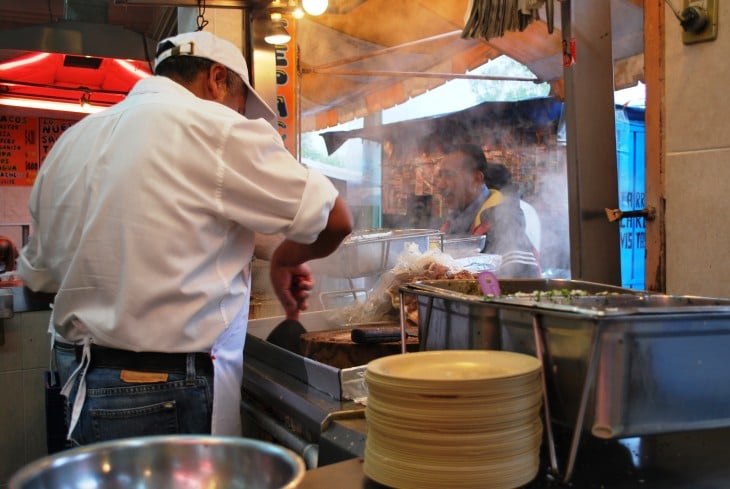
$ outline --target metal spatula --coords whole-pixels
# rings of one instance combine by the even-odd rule
[[[300,341],[300,336],[308,331],[303,326],[299,321],[290,319],[285,319],[272,330],[265,340],[275,345],[288,350],[299,355],[301,350]]]

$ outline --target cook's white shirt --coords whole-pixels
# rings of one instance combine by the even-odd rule
[[[54,326],[65,339],[78,343],[87,338],[100,345],[136,351],[181,352],[212,351],[216,376],[214,410],[220,407],[220,396],[237,395],[225,390],[240,390],[242,355],[250,289],[249,264],[252,258],[254,233],[280,233],[297,242],[312,243],[324,228],[338,192],[327,178],[302,166],[288,153],[275,129],[263,119],[250,120],[222,104],[198,98],[182,86],[163,76],[141,79],[122,103],[78,121],[60,137],[43,163],[29,198],[33,232],[19,259],[18,273],[32,290],[57,292],[54,308]],[[237,418],[238,404],[225,416]],[[214,412],[214,434],[238,434],[218,431]],[[227,379],[217,377],[225,370]]]

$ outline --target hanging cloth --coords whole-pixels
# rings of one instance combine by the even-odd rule
[[[462,38],[480,38],[486,40],[496,37],[503,37],[506,31],[522,31],[531,23],[539,18],[539,10],[546,0],[469,0],[467,7],[467,12],[465,16],[465,24],[462,34]],[[552,0],[548,0],[548,18],[552,20]],[[552,33],[552,22],[549,21],[548,32]]]

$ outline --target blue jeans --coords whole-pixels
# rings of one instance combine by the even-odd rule
[[[60,386],[64,386],[69,377],[75,368],[76,365],[74,364],[76,357],[74,347],[72,344],[64,343],[56,341],[54,345],[52,354],[54,357],[55,369],[59,375]]]
[[[74,442],[82,445],[119,438],[153,435],[178,434],[210,434],[213,392],[213,376],[196,373],[194,367],[189,374],[169,372],[165,382],[131,383],[120,380],[122,369],[101,367],[90,367],[86,374],[87,393],[79,421],[71,437]],[[69,423],[71,411],[78,387],[78,378],[66,403],[66,419]],[[74,369],[79,365],[75,359],[70,367]]]

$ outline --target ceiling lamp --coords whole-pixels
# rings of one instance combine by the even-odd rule
[[[298,6],[295,6],[292,12],[292,16],[296,19],[301,19],[303,18],[305,14],[302,8]]]
[[[328,0],[302,0],[302,4],[304,11],[308,14],[313,16],[317,16],[323,14],[327,10],[328,4]]]
[[[277,45],[287,44],[291,39],[290,35],[283,24],[281,13],[271,13],[271,22],[267,33],[264,38],[268,44]]]

